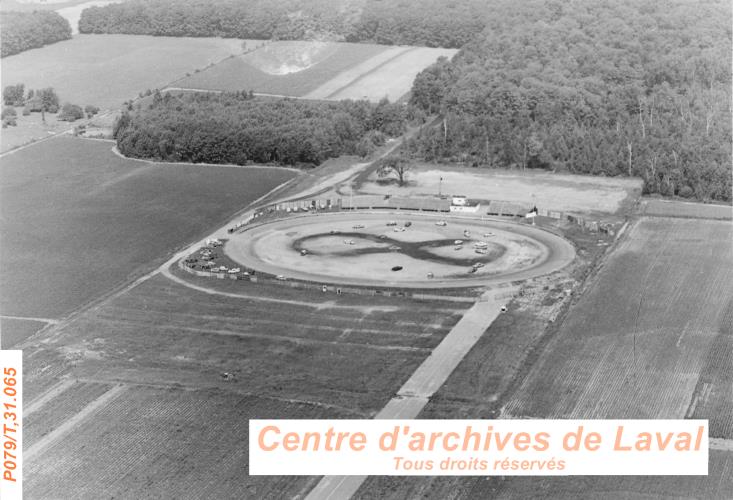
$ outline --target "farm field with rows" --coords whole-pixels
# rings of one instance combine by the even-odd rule
[[[709,419],[710,439],[723,444],[711,444],[709,473],[707,477],[682,477],[492,478],[368,478],[354,498],[407,497],[528,498],[541,491],[543,498],[585,498],[599,491],[607,495],[724,498],[733,488],[733,451],[729,448],[733,433],[733,381],[730,368],[733,361],[733,297],[730,286],[733,281],[733,233],[728,221],[649,217],[636,220],[592,280],[556,327],[550,327],[539,347],[529,350],[528,371],[513,388],[506,378],[522,364],[514,343],[507,340],[508,333],[521,339],[541,326],[537,317],[519,309],[496,321],[423,411],[420,418],[645,419]],[[497,389],[510,388],[503,396]]]
[[[163,496],[203,491],[218,498],[234,495],[265,497],[286,491],[294,495],[312,486],[311,478],[264,478],[247,476],[247,419],[252,418],[372,418],[455,324],[469,303],[422,301],[405,298],[339,296],[331,293],[325,303],[321,291],[299,291],[248,284],[240,291],[254,295],[249,298],[198,291],[160,274],[137,286],[108,299],[55,329],[52,341],[32,340],[24,346],[26,355],[54,369],[43,370],[36,364],[25,373],[26,408],[37,408],[26,425],[27,436],[33,450],[26,469],[26,489],[34,496],[86,496],[103,491],[105,495]],[[119,474],[120,466],[138,478],[135,487]],[[74,474],[56,474],[56,467],[65,467]],[[209,279],[194,279],[191,284],[205,286]],[[155,478],[155,490],[141,490]]]
[[[82,397],[78,390],[91,387],[89,382],[72,382],[68,388],[47,404],[56,427],[37,443],[42,453],[35,453],[24,470],[26,493],[33,498],[90,498],[94,497],[171,498],[207,497],[214,498],[267,498],[283,491],[299,492],[308,485],[309,477],[248,477],[247,463],[248,418],[279,418],[286,415],[292,418],[349,418],[349,413],[336,409],[264,396],[235,394],[219,391],[127,385],[105,385],[106,392],[97,391]],[[76,421],[84,429],[58,433],[58,423],[69,422],[67,414],[58,410],[59,401],[67,398],[85,405],[81,409],[93,409],[93,416]],[[59,467],[69,472],[60,474]],[[33,430],[35,421],[27,426]]]
[[[505,409],[506,417],[594,418],[710,418],[711,437],[733,438],[733,396],[730,392],[730,364],[733,359],[733,303],[730,286],[733,281],[733,235],[729,222],[655,218],[644,218],[631,227],[630,232],[605,265],[598,279],[575,306],[545,354]],[[700,392],[705,384],[712,386],[704,395]]]
[[[365,99],[377,101],[386,96],[394,102],[409,92],[416,74],[442,56],[451,57],[457,50],[419,47],[393,47],[380,45],[326,42],[277,41],[269,43],[247,54],[229,58],[209,68],[171,84],[171,88],[223,91],[251,90],[260,93],[312,99]]]

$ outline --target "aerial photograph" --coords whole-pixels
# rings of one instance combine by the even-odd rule
[[[733,6],[730,0],[0,0],[2,119],[0,139],[0,494],[2,499],[280,499],[297,500],[436,499],[733,499],[733,125],[732,72]],[[398,420],[520,422],[556,421],[705,421],[707,475],[576,473],[507,470],[375,475],[353,466],[344,474],[305,475],[284,466],[253,474],[251,423],[260,420]]]

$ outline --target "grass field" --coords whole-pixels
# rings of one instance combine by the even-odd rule
[[[199,292],[159,275],[57,327],[47,340],[31,341],[23,350],[29,362],[25,373],[26,409],[35,407],[26,424],[26,490],[33,497],[88,498],[101,496],[251,498],[281,497],[288,491],[292,496],[312,486],[312,479],[290,477],[264,478],[247,476],[247,419],[252,418],[371,418],[387,401],[458,320],[467,304],[377,297],[366,302],[363,297],[329,295],[327,303],[320,292],[290,291],[252,284],[255,300]],[[211,280],[191,278],[194,283],[205,286]],[[223,380],[222,372],[234,374],[234,380]]]
[[[328,96],[329,99],[360,99],[366,97],[372,100],[378,100],[386,96],[391,102],[395,102],[411,90],[414,79],[418,73],[441,57],[451,58],[457,51],[453,49],[441,49],[421,47],[416,47],[390,60],[368,72],[364,73],[350,84],[337,92]]]
[[[642,183],[640,179],[628,178],[615,178],[559,174],[545,172],[498,169],[480,169],[429,164],[415,166],[406,174],[407,185],[402,187],[392,184],[380,183],[376,172],[360,178],[356,185],[357,193],[379,195],[405,196],[436,195],[440,192],[445,195],[461,195],[480,200],[495,200],[526,204],[544,209],[590,213],[614,213],[633,204],[641,194]]]
[[[642,201],[642,207],[641,211],[644,215],[666,217],[699,218],[704,219],[733,220],[733,207],[729,205],[723,205],[695,203],[657,199],[651,199]]]
[[[83,432],[74,432],[57,437],[52,434],[62,420],[71,417],[100,398],[100,388],[110,390],[114,385],[77,382],[44,407],[44,413],[39,412],[25,424],[31,433],[42,426],[52,433],[47,445],[33,434],[25,436],[29,446],[41,444],[43,452],[36,460],[25,460],[25,492],[31,498],[273,498],[283,491],[299,491],[307,485],[308,477],[247,477],[248,418],[277,418],[285,414],[295,418],[348,418],[349,414],[336,409],[260,396],[231,394],[226,392],[125,385],[115,397],[99,407],[91,418],[78,422],[84,426]]]
[[[230,55],[241,54],[244,50],[243,43],[261,43],[261,41],[246,41],[234,39],[161,37],[129,35],[76,35],[73,39],[31,50],[2,59],[2,86],[24,82],[26,88],[54,87],[63,102],[70,102],[81,105],[93,104],[103,109],[117,109],[126,101],[149,89],[162,88],[172,81],[217,62]]]
[[[297,57],[308,52],[314,42],[274,42],[258,50],[241,56],[227,59],[214,66],[176,82],[171,86],[182,88],[231,91],[248,90],[270,94],[300,97],[352,67],[387,50],[388,47],[379,45],[334,43],[319,45],[320,49],[311,53],[307,60]],[[293,69],[304,68],[290,73],[275,73],[267,71],[278,71],[278,67],[285,67],[290,63]],[[270,60],[257,52],[269,49]],[[281,49],[276,51],[273,47]]]
[[[242,56],[227,59],[212,67],[171,84],[172,88],[194,89],[218,91],[252,90],[261,93],[318,99],[367,99],[375,102],[386,96],[393,102],[409,92],[416,74],[441,56],[452,56],[456,51],[452,49],[437,49],[418,47],[394,47],[364,44],[312,42],[274,42]]]
[[[4,315],[58,318],[108,290],[116,284],[147,269],[178,247],[204,234],[252,201],[293,176],[291,171],[274,168],[233,168],[149,163],[121,158],[111,152],[112,142],[59,137],[3,157],[0,181],[0,206],[3,216],[0,226],[3,236],[0,246],[3,256],[0,276],[3,284],[0,305]]]

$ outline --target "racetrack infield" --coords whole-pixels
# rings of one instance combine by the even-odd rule
[[[233,260],[248,268],[293,279],[346,285],[415,288],[453,288],[506,283],[550,273],[564,267],[575,258],[574,246],[557,235],[536,227],[493,219],[487,220],[416,214],[372,213],[341,213],[295,217],[255,226],[233,235],[223,250]],[[438,221],[446,221],[446,226],[436,225]]]

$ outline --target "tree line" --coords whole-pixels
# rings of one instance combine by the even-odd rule
[[[0,12],[0,57],[4,57],[42,46],[71,38],[72,30],[67,20],[54,11],[9,12]]]
[[[115,123],[113,133],[120,151],[130,157],[155,159],[164,161],[246,165],[252,163],[298,166],[315,166],[329,158],[344,155],[356,155],[365,156],[384,143],[387,137],[402,135],[409,119],[405,107],[384,101],[375,104],[364,101],[318,102],[288,99],[275,100],[254,98],[247,92],[221,93],[155,93],[131,111],[125,111]]]
[[[527,0],[520,2],[498,1],[484,30],[450,61],[440,60],[416,76],[410,102],[427,113],[441,113],[444,118],[439,126],[423,129],[407,146],[411,154],[428,160],[457,162],[477,166],[550,169],[607,176],[626,175],[644,178],[646,193],[731,201],[731,6],[725,1],[600,0]]]
[[[488,13],[486,0],[402,0],[398,1],[378,0],[353,0],[338,2],[330,0],[196,0],[132,0],[100,7],[89,7],[82,12],[79,27],[81,33],[117,33],[165,36],[211,36],[252,39],[306,40],[311,39],[387,44],[404,44],[459,48],[479,33],[485,24],[485,18]]]

